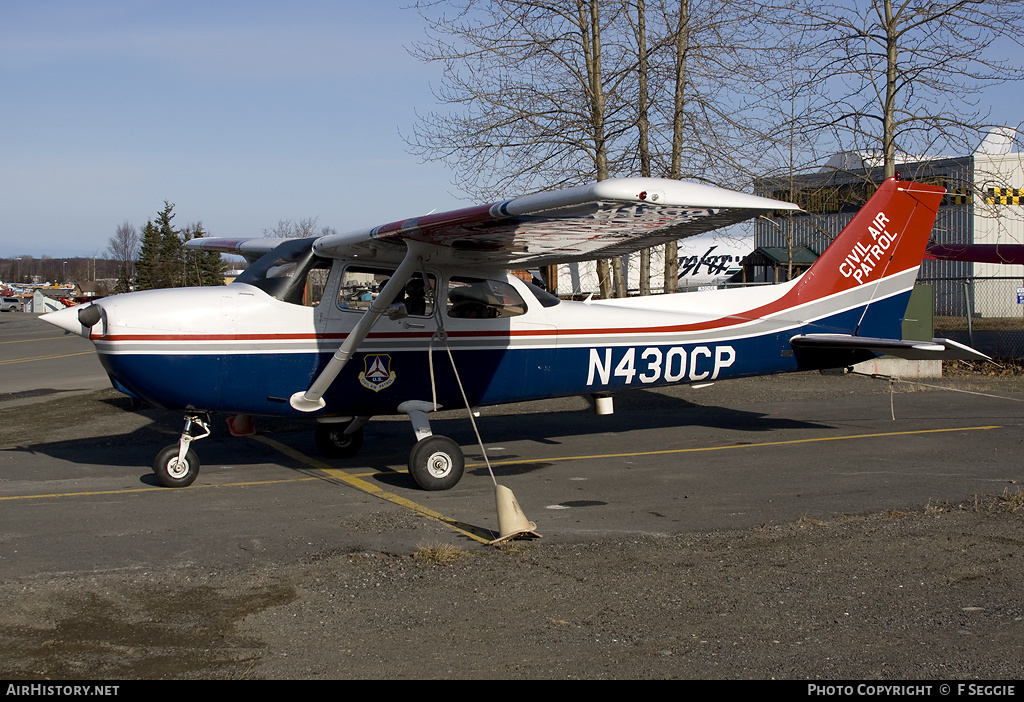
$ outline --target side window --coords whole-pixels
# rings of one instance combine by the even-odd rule
[[[361,310],[368,308],[394,273],[394,269],[362,265],[349,265],[343,273],[338,303],[338,308]],[[425,285],[421,272],[416,272],[392,303],[405,303],[409,316],[428,316],[433,314],[436,285],[436,278],[430,274]]]
[[[490,280],[462,277],[453,277],[448,281],[447,316],[454,318],[467,318],[482,319],[505,318],[525,314],[527,308],[525,302],[513,286],[503,281]]]
[[[323,297],[330,272],[331,261],[320,261],[309,273],[306,283],[304,304],[308,306],[318,306]]]

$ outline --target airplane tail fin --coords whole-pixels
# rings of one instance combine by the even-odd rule
[[[883,182],[875,193],[797,283],[795,291],[799,302],[806,302],[874,283],[899,274],[915,275],[924,255],[945,188],[915,183],[891,178]]]
[[[829,298],[840,302],[837,313],[815,331],[793,337],[790,341],[802,369],[836,367],[880,355],[888,355],[910,359],[988,359],[984,354],[945,339],[926,341],[902,341],[902,323],[910,293],[926,249],[945,188],[889,178],[885,181],[806,273],[798,279],[789,294],[791,303],[799,305]]]

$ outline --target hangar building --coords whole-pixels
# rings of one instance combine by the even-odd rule
[[[948,190],[936,220],[931,242],[942,244],[1024,244],[1024,154],[1014,149],[1016,132],[1002,127],[992,131],[972,155],[950,158],[908,159],[896,167],[903,178],[943,186]],[[820,172],[784,178],[765,178],[755,182],[755,194],[798,203],[805,213],[755,221],[755,247],[792,251],[804,245],[819,255],[873,193],[881,179],[881,166],[868,155],[847,152],[833,157]],[[1024,314],[1024,299],[1018,300],[1018,288],[1024,288],[1024,266],[939,260],[925,260],[918,279],[935,285],[937,315],[977,317],[1007,317],[1021,319]]]

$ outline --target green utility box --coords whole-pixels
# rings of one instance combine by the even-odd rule
[[[902,340],[929,341],[934,337],[935,292],[933,285],[927,284],[916,284],[912,291],[902,325]]]

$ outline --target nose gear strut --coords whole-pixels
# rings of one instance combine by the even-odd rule
[[[153,469],[158,481],[165,487],[186,487],[192,484],[198,475],[200,464],[197,456],[190,446],[192,442],[209,436],[211,432],[209,428],[209,414],[204,418],[198,415],[185,415],[185,424],[178,443],[169,445],[159,452],[154,462]],[[191,433],[194,424],[202,432],[195,435]]]

